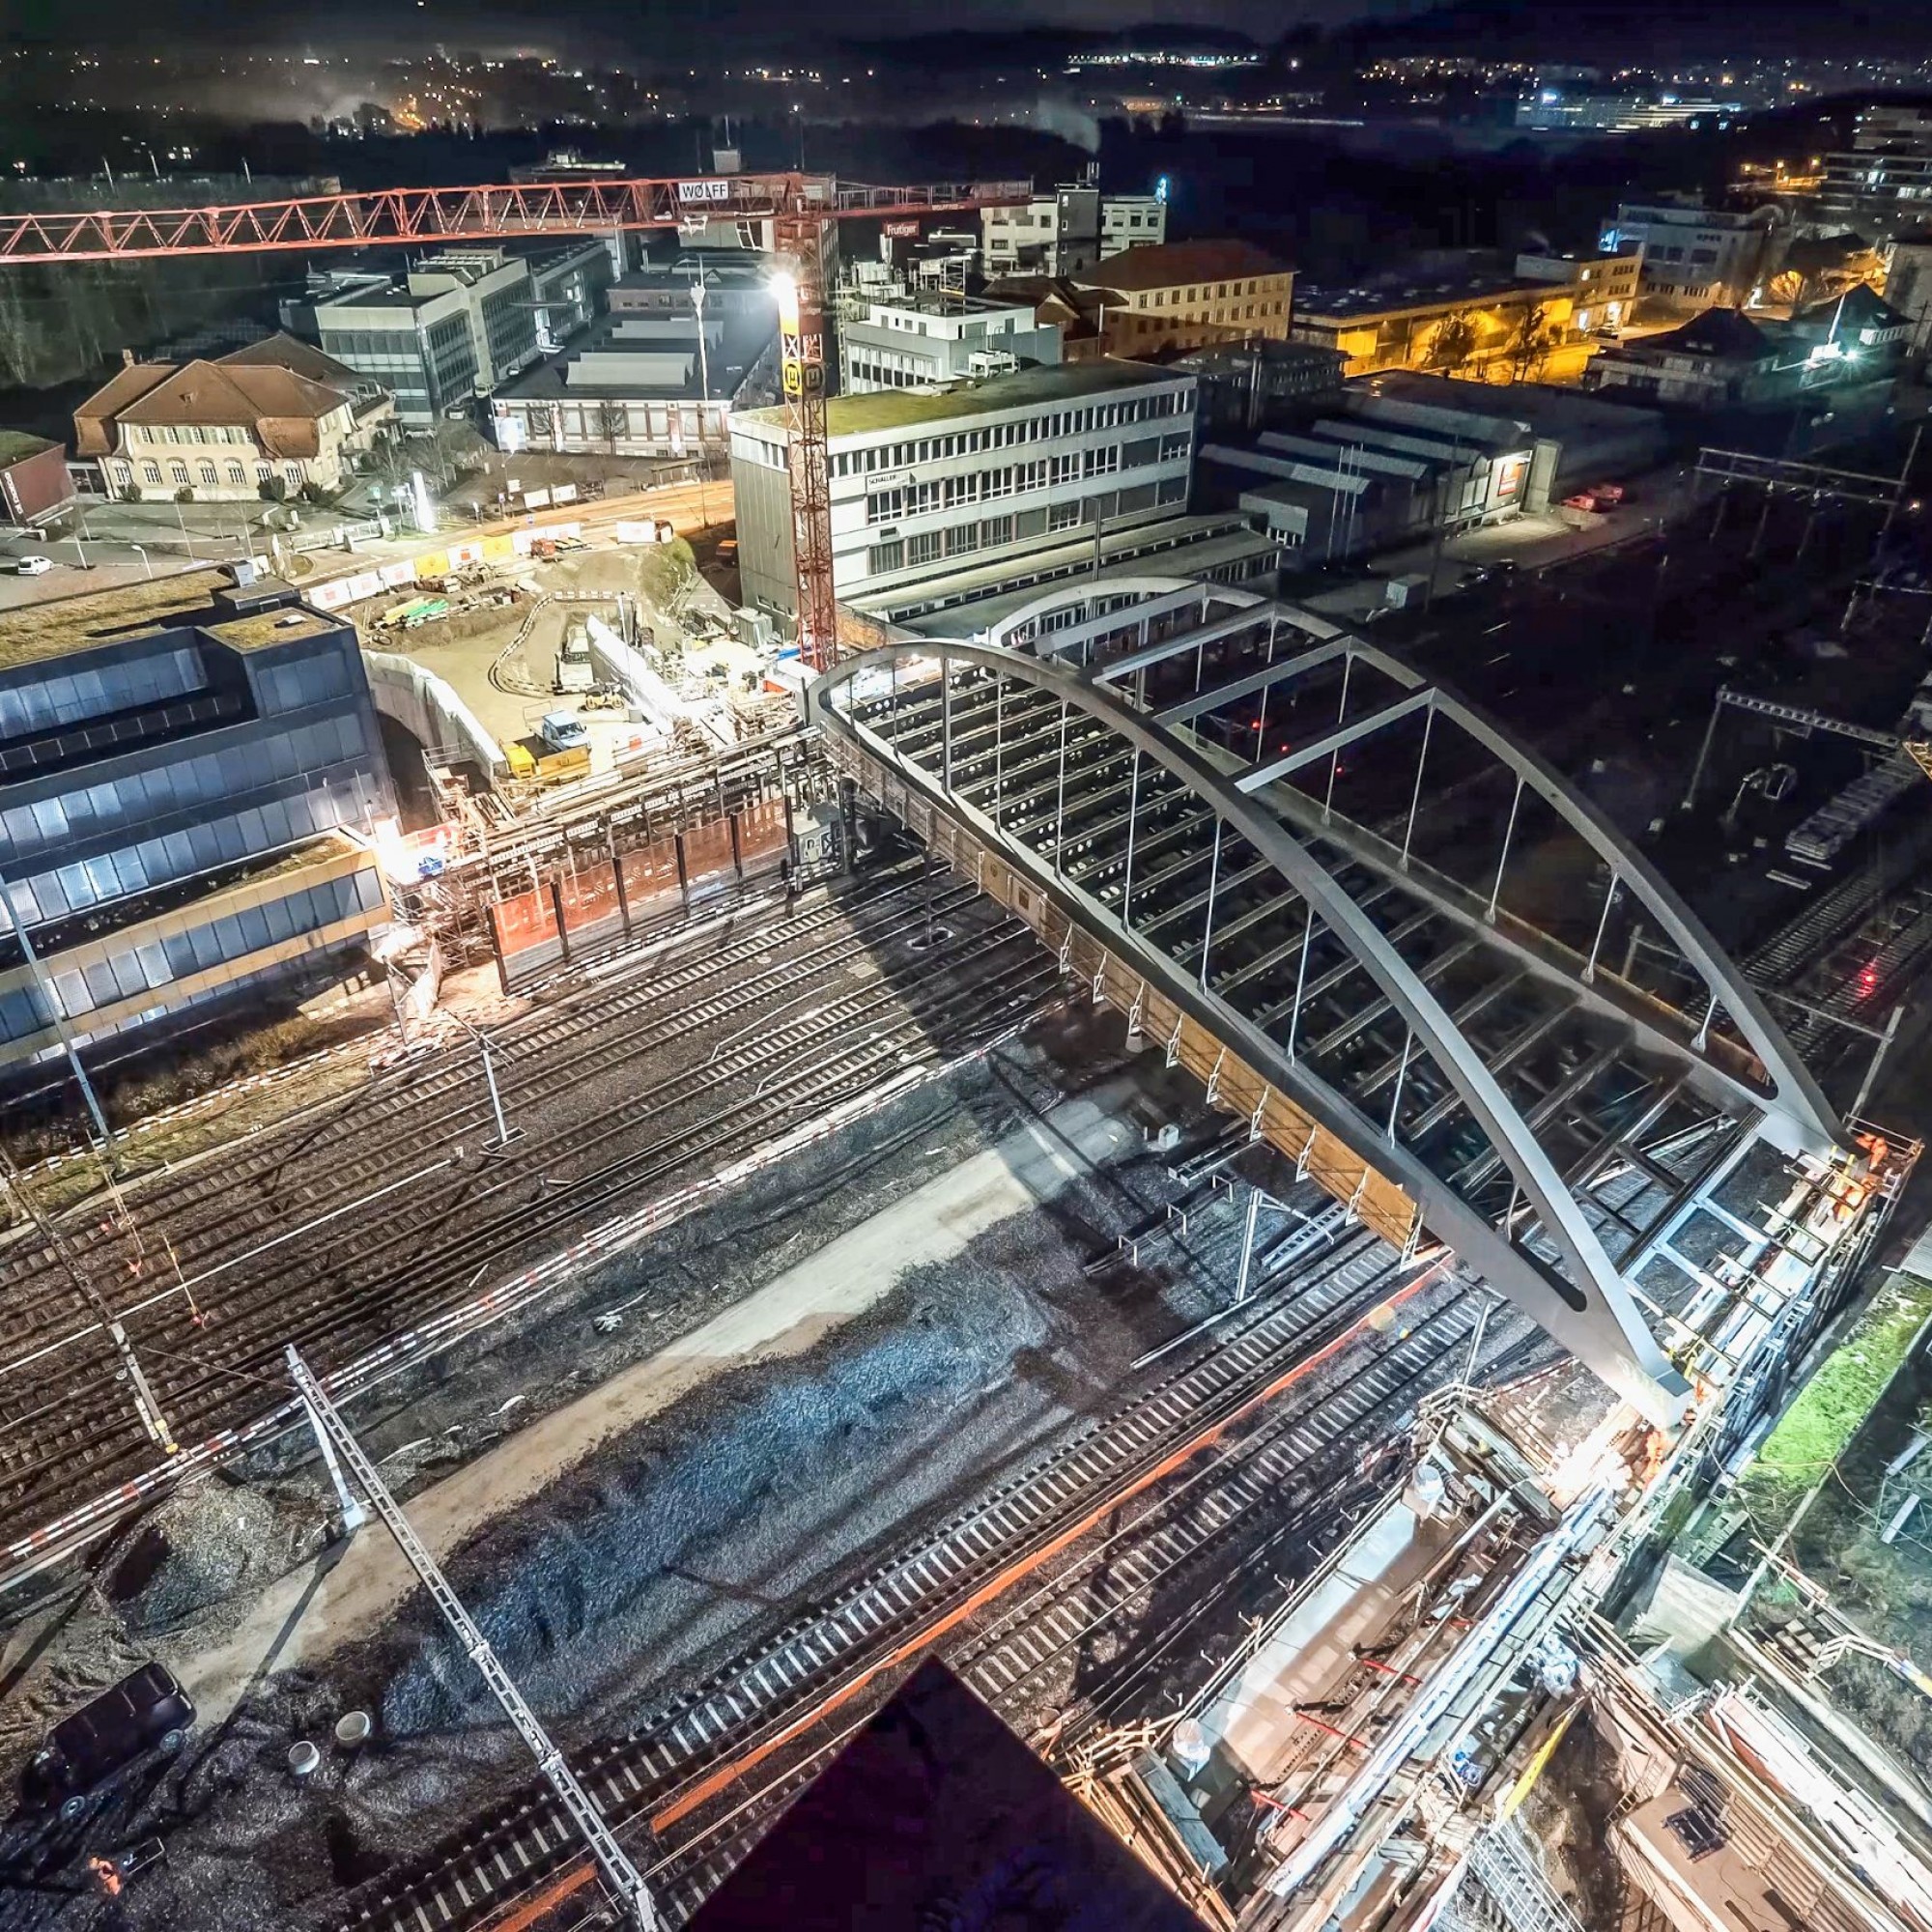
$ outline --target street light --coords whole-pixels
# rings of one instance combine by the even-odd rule
[[[128,545],[129,549],[139,554],[145,566],[145,581],[152,580],[154,574],[152,562],[146,546],[129,540]]]

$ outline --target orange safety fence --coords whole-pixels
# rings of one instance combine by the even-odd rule
[[[622,854],[619,862],[629,909],[634,920],[656,907],[660,901],[676,898],[680,893],[674,837],[667,836]]]
[[[559,875],[554,882],[562,909],[566,932],[576,932],[606,920],[619,917],[621,911],[614,869],[606,864],[572,874]]]
[[[698,826],[687,828],[683,834],[687,886],[692,890],[711,885],[734,870],[733,841],[729,820],[720,819]]]
[[[741,864],[746,872],[767,869],[785,854],[787,847],[786,805],[782,798],[762,800],[739,811]]]
[[[557,937],[556,920],[548,888],[497,901],[491,908],[498,952],[505,957],[541,946],[554,944]]]

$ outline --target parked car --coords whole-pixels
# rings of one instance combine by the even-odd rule
[[[53,568],[53,560],[43,554],[26,554],[13,558],[12,567],[14,574],[36,576],[47,573]]]
[[[71,1821],[83,1811],[87,1796],[154,1748],[170,1755],[180,1750],[196,1715],[193,1703],[167,1668],[151,1662],[54,1726],[45,1743],[30,1760],[21,1777],[22,1809],[29,1811],[57,1811],[64,1821]]]

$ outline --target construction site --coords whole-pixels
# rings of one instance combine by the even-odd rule
[[[1705,453],[1673,517],[1548,569],[1448,591],[1368,632],[1267,588],[1097,567],[1029,590],[990,623],[900,630],[838,605],[826,517],[820,261],[829,221],[1017,197],[735,177],[735,212],[778,226],[798,595],[789,633],[732,595],[728,499],[557,516],[289,588],[202,629],[270,690],[275,633],[352,638],[384,738],[421,760],[420,791],[371,837],[382,1030],[148,1121],[85,1120],[93,1037],[52,1028],[35,1065],[77,1122],[60,1149],[7,1162],[0,1396],[0,1776],[24,1796],[0,1834],[0,1926],[332,1931],[1081,1922],[1350,1932],[1905,1928],[1932,1922],[1921,1328],[1932,1309],[1920,1156],[1932,807],[1917,444],[1892,433],[1829,466]],[[353,196],[197,230],[79,215],[15,233],[0,254],[324,243]],[[512,211],[494,190],[423,190],[412,221],[676,224],[676,185],[594,181]],[[115,1777],[52,1784],[74,1714],[156,1668],[164,1725]]]

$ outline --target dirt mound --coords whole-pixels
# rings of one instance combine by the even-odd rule
[[[274,1501],[261,1491],[216,1475],[185,1484],[110,1545],[96,1575],[99,1587],[131,1633],[148,1635],[163,1632],[246,1589],[260,1586],[321,1548],[327,1540],[327,1523],[311,1510]]]

